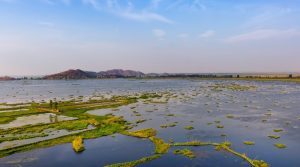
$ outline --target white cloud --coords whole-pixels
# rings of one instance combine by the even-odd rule
[[[259,28],[268,27],[268,25],[280,24],[280,21],[285,19],[288,15],[292,13],[294,11],[290,8],[274,7],[267,7],[269,8],[264,8],[257,11],[254,13],[260,13],[258,14],[257,14],[252,17],[243,24],[242,25],[243,28]],[[250,10],[254,10],[252,9],[247,9]]]
[[[154,36],[160,40],[163,40],[166,34],[167,33],[163,30],[159,29],[153,29],[152,32]]]
[[[149,11],[145,9],[144,9],[140,11],[136,11],[135,12],[133,3],[129,0],[126,5],[122,5],[116,0],[107,0],[103,1],[93,0],[82,0],[83,3],[86,4],[90,5],[96,9],[100,11],[105,11],[107,12],[126,19],[137,21],[145,22],[154,21],[171,24],[175,22],[157,13]],[[156,2],[154,3],[158,3],[160,2]]]
[[[124,18],[137,21],[141,21],[145,22],[150,21],[155,21],[171,24],[174,22],[172,20],[168,19],[165,17],[156,13],[146,12],[136,13],[127,11],[125,12],[118,12],[117,14]]]
[[[274,29],[259,29],[261,30],[257,30],[250,32],[233,36],[226,39],[225,38],[225,42],[233,43],[240,42],[249,41],[253,41],[269,39],[280,39],[289,38],[293,37],[300,36],[300,31],[295,29],[280,30]]]
[[[208,30],[206,31],[201,34],[200,33],[200,37],[206,38],[211,37],[215,35],[215,31],[211,30]]]
[[[202,4],[201,0],[194,0],[190,1],[184,0],[174,0],[167,8],[167,10],[173,9],[177,9],[187,11],[189,12],[194,11],[194,12],[197,11],[203,11],[207,9],[207,7],[203,2]]]

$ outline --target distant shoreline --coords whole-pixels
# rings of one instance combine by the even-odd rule
[[[300,73],[150,73],[146,74],[142,72],[138,71],[117,69],[99,72],[85,71],[78,69],[75,70],[71,69],[69,70],[54,74],[36,77],[17,77],[17,78],[6,76],[0,77],[0,81],[21,80],[73,80],[96,79],[114,79],[118,78],[133,79],[194,79],[215,80],[245,80],[268,81],[281,81],[296,82],[300,82]]]

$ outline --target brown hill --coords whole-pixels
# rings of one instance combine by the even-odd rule
[[[53,80],[70,79],[86,79],[93,78],[93,74],[92,76],[91,72],[86,72],[79,69],[74,70],[72,69],[69,70],[55,74],[45,76],[43,79]]]
[[[5,77],[0,77],[0,81],[4,81],[15,80],[15,78],[7,76],[3,76]]]

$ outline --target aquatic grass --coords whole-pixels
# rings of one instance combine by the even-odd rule
[[[284,144],[277,143],[273,145],[276,146],[274,147],[281,149],[288,147]]]
[[[273,129],[274,132],[282,132],[284,130],[281,128],[276,128],[278,129]]]
[[[175,123],[165,124],[159,126],[162,128],[174,127],[178,124],[174,122]]]
[[[227,114],[226,117],[230,119],[234,118],[236,116],[229,114]]]
[[[185,156],[189,158],[192,158],[190,159],[197,157],[195,155],[191,150],[187,149],[182,149],[184,150],[174,150],[173,154],[174,153],[176,155],[180,154],[181,155]]]
[[[142,123],[146,121],[146,119],[140,119],[136,121],[136,124]]]
[[[25,116],[36,115],[34,114],[46,113],[42,111],[39,111],[32,109],[30,110],[22,111],[18,111],[6,112],[0,113],[0,124],[6,124],[15,120],[19,117]]]
[[[225,127],[224,126],[219,124],[215,126],[220,129],[221,127],[221,129]]]
[[[262,160],[254,160],[249,158],[246,154],[242,154],[235,151],[230,148],[231,147],[231,143],[227,141],[226,141],[222,143],[203,142],[200,141],[193,141],[189,142],[177,143],[173,144],[173,146],[214,146],[216,151],[220,151],[223,150],[231,153],[235,155],[240,157],[249,163],[251,166],[256,167],[268,167],[268,164]]]
[[[80,136],[79,136],[75,137],[75,138],[72,142],[72,146],[74,151],[78,153],[84,151],[85,150],[82,137]]]
[[[165,143],[162,139],[152,136],[154,137],[149,137],[150,141],[152,141],[154,143],[155,147],[155,153],[158,154],[163,154],[167,153],[170,147],[170,144],[169,143]]]
[[[128,136],[130,136],[142,138],[147,138],[151,137],[156,136],[156,132],[157,133],[155,129],[151,128],[147,128],[149,129],[143,129],[135,131],[129,132],[130,131],[125,131],[121,133]]]
[[[9,141],[20,140],[29,139],[39,137],[44,137],[48,136],[48,134],[42,133],[40,134],[26,134],[14,136],[7,137],[3,136],[0,138],[0,143],[5,141]]]
[[[173,146],[203,146],[212,145],[212,143],[210,142],[194,141],[190,141],[188,142],[178,142],[173,144]]]
[[[106,167],[134,167],[147,162],[150,161],[160,158],[163,155],[157,154],[154,155],[142,158],[141,159],[129,162],[118,163],[110,165],[103,166]]]
[[[193,130],[195,128],[192,126],[187,126],[185,127],[184,128],[184,129],[189,130]]]
[[[210,86],[209,86],[212,90],[217,91],[227,90],[236,91],[243,91],[256,90],[257,87],[252,85],[243,85],[232,83],[230,84],[217,84]]]
[[[252,141],[244,141],[243,144],[248,145],[254,145],[256,143]]]
[[[110,124],[112,125],[107,125],[100,128],[95,129],[77,133],[60,137],[54,139],[46,140],[30,144],[28,144],[11,148],[0,150],[0,158],[3,157],[16,153],[21,152],[23,152],[39,148],[45,148],[53,146],[72,142],[76,136],[82,136],[83,139],[89,139],[98,138],[98,137],[111,135],[115,133],[119,133],[123,131],[124,131],[124,125],[120,124]]]
[[[281,136],[273,135],[268,135],[269,138],[274,139],[279,139],[280,137]]]

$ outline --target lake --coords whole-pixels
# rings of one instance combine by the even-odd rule
[[[117,116],[123,116],[125,120],[133,123],[139,120],[146,120],[136,124],[131,130],[137,130],[147,128],[156,128],[157,136],[167,142],[182,142],[198,140],[202,141],[219,142],[230,141],[234,150],[240,153],[244,153],[252,159],[264,160],[272,167],[280,167],[284,166],[299,167],[300,163],[299,155],[300,151],[300,84],[284,82],[275,82],[207,80],[169,79],[138,80],[132,79],[108,79],[106,80],[62,80],[56,81],[38,80],[14,81],[0,82],[0,103],[20,103],[49,101],[50,99],[67,100],[80,97],[87,99],[97,96],[109,98],[116,95],[132,95],[147,92],[162,92],[171,96],[167,101],[142,101],[112,109],[97,109],[87,113],[100,116],[110,114]],[[154,154],[154,146],[150,141],[119,134],[84,141],[85,151],[79,154],[73,151],[71,143],[19,153],[0,158],[0,166],[11,167],[17,166],[28,167],[48,167],[52,166],[61,167],[69,166],[80,167],[99,167],[116,163],[136,160]],[[179,155],[172,154],[174,150],[179,148],[171,147],[168,153],[157,159],[138,165],[141,166],[167,166],[180,167],[185,166],[194,167],[198,166],[205,167],[228,167],[251,166],[239,157],[224,151],[217,151],[211,146],[202,146],[200,147],[180,147],[187,148],[193,151],[196,157],[192,159]],[[287,148],[279,149],[273,145],[277,143],[285,144]],[[255,145],[245,145],[243,141],[254,141]],[[173,127],[165,127],[161,125],[177,124]],[[281,138],[276,139],[270,138],[273,134]],[[194,128],[187,130],[188,125]],[[277,133],[276,129],[281,129]]]

